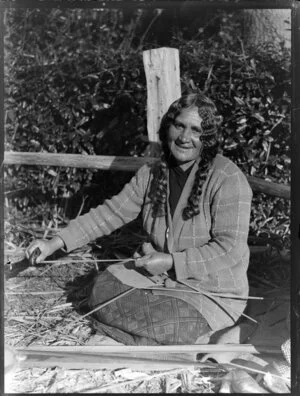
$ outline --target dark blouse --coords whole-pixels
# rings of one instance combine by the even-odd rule
[[[169,190],[170,192],[169,197],[169,201],[171,216],[173,217],[176,207],[180,197],[182,191],[193,166],[193,164],[186,170],[185,171],[179,166],[175,164],[171,164],[169,171]]]

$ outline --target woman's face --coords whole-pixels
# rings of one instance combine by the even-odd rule
[[[173,124],[169,128],[167,135],[167,143],[171,153],[179,165],[182,165],[195,160],[199,158],[202,147],[202,142],[199,140],[202,132],[201,126],[202,118],[199,116],[197,107],[190,107],[192,108],[183,109],[179,115],[175,119]]]

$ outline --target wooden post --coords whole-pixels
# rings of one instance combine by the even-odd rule
[[[157,148],[159,140],[158,135],[159,126],[162,118],[172,102],[173,102],[181,96],[180,76],[179,53],[178,49],[172,48],[164,48],[151,49],[143,52],[143,59],[147,85],[147,126],[150,145],[150,151],[146,154],[154,156],[158,153]]]

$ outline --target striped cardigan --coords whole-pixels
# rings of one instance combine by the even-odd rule
[[[201,213],[186,221],[182,220],[182,211],[186,205],[189,197],[198,165],[195,163],[183,190],[172,220],[169,206],[167,216],[152,218],[152,205],[148,195],[153,175],[151,167],[147,165],[140,168],[136,174],[120,193],[82,216],[70,221],[69,225],[58,234],[64,241],[67,251],[80,247],[95,239],[108,234],[134,219],[142,212],[143,226],[156,250],[172,254],[177,280],[186,282],[204,292],[219,292],[223,296],[217,298],[219,302],[206,295],[171,291],[156,291],[152,293],[172,295],[182,299],[191,304],[205,317],[214,331],[234,324],[242,313],[246,305],[246,299],[227,298],[225,294],[237,296],[248,296],[247,270],[249,261],[249,249],[247,243],[252,193],[246,178],[239,168],[230,160],[218,154],[214,160],[203,189],[199,204]]]

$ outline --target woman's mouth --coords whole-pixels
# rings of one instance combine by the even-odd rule
[[[189,150],[193,147],[184,145],[176,144],[175,144],[178,149],[186,151],[187,150]]]

